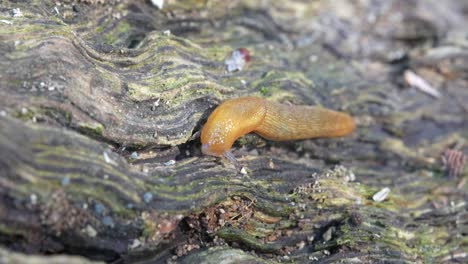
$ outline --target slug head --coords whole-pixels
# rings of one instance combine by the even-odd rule
[[[256,129],[262,122],[266,112],[264,99],[253,97],[244,97],[236,99],[228,100],[217,107],[208,119],[202,130],[201,134],[202,152],[207,155],[218,156],[222,156],[231,149],[233,143],[240,137]]]

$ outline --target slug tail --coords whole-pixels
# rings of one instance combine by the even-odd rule
[[[356,126],[354,119],[349,115],[345,113],[339,112],[334,111],[326,109],[329,114],[324,116],[324,118],[321,123],[323,128],[327,131],[323,137],[338,137],[345,136],[351,133],[355,130]]]
[[[267,103],[267,111],[263,123],[255,131],[263,137],[272,140],[282,141],[287,140],[293,140],[323,137],[338,137],[350,134],[355,128],[355,123],[353,118],[348,114],[319,107],[285,105],[272,102]]]

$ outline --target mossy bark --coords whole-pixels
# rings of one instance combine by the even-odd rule
[[[468,17],[461,10],[468,8],[462,1],[393,1],[342,1],[335,5],[322,1],[168,1],[161,11],[146,1],[106,1],[102,5],[89,1],[3,1],[0,6],[0,244],[0,260],[20,259],[32,263],[63,260],[53,256],[39,259],[13,252],[81,255],[92,260],[152,263],[156,262],[217,263],[224,259],[245,263],[304,262],[338,263],[357,261],[399,263],[462,262],[467,260],[467,167],[456,177],[447,177],[440,156],[448,148],[467,153],[468,125],[467,55],[466,28]],[[234,154],[245,169],[240,174],[231,164],[200,154],[199,130],[214,107],[225,99],[254,94],[283,103],[319,105],[351,113],[359,126],[351,137],[336,139],[320,139],[278,143],[266,141],[254,135],[243,137],[234,147]],[[404,85],[403,72],[409,68],[430,82],[443,95],[436,99]],[[226,73],[224,61],[232,49],[246,47],[252,53],[252,60],[241,72]],[[371,197],[385,186],[391,189],[389,196],[380,203]],[[71,259],[77,263],[87,263],[82,259]]]

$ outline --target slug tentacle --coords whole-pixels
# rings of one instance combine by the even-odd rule
[[[353,118],[347,114],[319,107],[286,105],[268,101],[264,99],[256,97],[242,97],[235,99],[229,100],[218,106],[210,116],[201,133],[202,151],[204,154],[225,157],[235,164],[237,163],[233,155],[229,152],[235,140],[248,133],[254,132],[267,139],[279,141],[303,139],[321,137],[335,137],[344,136],[352,132],[355,128],[355,124]]]
[[[232,153],[232,152],[228,150],[229,151],[227,151],[222,155],[231,162],[236,168],[236,169],[240,170],[241,168],[240,164],[239,163],[235,157]]]

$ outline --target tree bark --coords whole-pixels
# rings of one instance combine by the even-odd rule
[[[468,6],[460,1],[360,1],[342,1],[336,5],[313,1],[234,1],[167,1],[161,10],[147,1],[124,1],[3,1],[0,5],[0,243],[0,262],[40,263],[71,258],[70,263],[89,263],[86,259],[54,254],[78,255],[94,261],[121,263],[216,263],[229,258],[235,263],[318,262],[323,263],[362,262],[415,263],[467,261],[467,169],[462,163],[443,163],[441,157],[448,148],[462,156],[468,151],[467,40],[463,36],[468,18],[461,10]],[[255,135],[246,136],[236,142],[233,152],[244,169],[240,172],[228,162],[202,155],[200,150],[199,131],[214,107],[225,99],[254,95],[284,103],[318,105],[347,112],[355,117],[358,127],[353,136],[336,139],[315,139],[292,142],[269,142]],[[253,58],[241,71],[227,73],[224,61],[235,48],[247,47]],[[412,71],[432,85],[441,95],[436,99],[405,83],[405,70]],[[386,188],[391,190],[382,202],[374,195]],[[457,173],[447,173],[458,165]],[[42,258],[31,254],[49,254]]]

